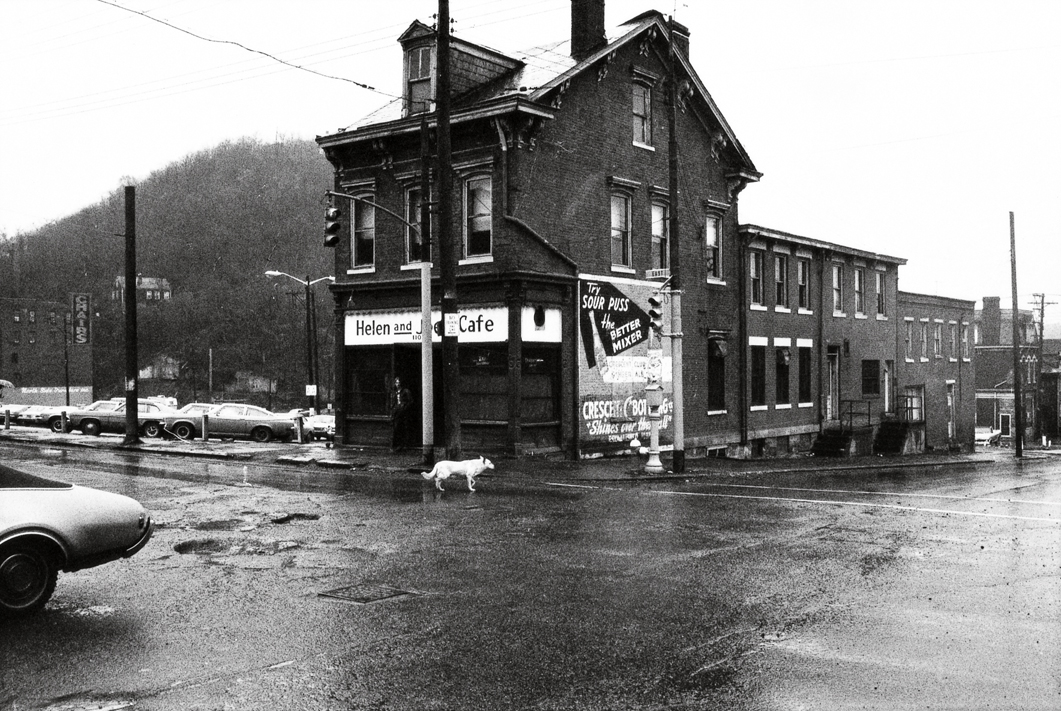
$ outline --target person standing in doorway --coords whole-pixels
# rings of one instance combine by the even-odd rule
[[[412,399],[412,394],[410,390],[402,385],[400,378],[395,377],[392,395],[391,419],[392,423],[392,452],[397,452],[406,449],[409,445],[409,438],[411,433]]]

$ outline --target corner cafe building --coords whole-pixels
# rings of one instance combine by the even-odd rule
[[[671,444],[670,347],[650,334],[647,302],[657,284],[636,280],[582,275],[574,288],[551,289],[536,293],[519,292],[502,303],[460,304],[457,323],[461,382],[461,444],[466,454],[497,453],[520,455],[553,451],[579,456],[626,451],[634,437],[647,444],[650,428],[645,387],[650,377],[660,377],[664,392],[660,433],[660,443]],[[421,368],[422,320],[419,308],[350,309],[342,313],[338,369],[343,377],[337,408],[338,440],[347,445],[390,447],[391,436],[390,407],[395,376],[414,394],[413,441],[419,447],[422,397]],[[436,306],[432,311],[435,447],[442,446],[443,424],[441,334],[441,312]]]

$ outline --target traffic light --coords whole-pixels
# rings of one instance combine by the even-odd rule
[[[648,315],[650,320],[649,325],[658,337],[662,337],[663,333],[663,303],[662,299],[657,293],[648,297],[649,306]]]
[[[342,213],[340,209],[333,204],[326,208],[325,215],[325,227],[324,246],[329,247],[333,247],[338,244],[340,237],[341,226],[340,218]]]

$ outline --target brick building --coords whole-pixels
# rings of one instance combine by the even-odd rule
[[[847,454],[872,452],[885,424],[900,417],[898,269],[906,260],[738,222],[738,195],[761,176],[688,60],[690,32],[653,11],[635,17],[606,39],[603,0],[573,0],[570,40],[509,56],[453,37],[451,43],[454,230],[460,244],[456,275],[460,316],[461,430],[464,449],[521,453],[555,450],[578,456],[626,451],[632,439],[648,440],[646,382],[661,373],[663,398],[660,440],[665,449],[673,443],[670,339],[653,337],[649,324],[650,298],[667,298],[671,213],[676,209],[680,228],[685,451],[692,456],[758,457],[808,450]],[[390,442],[389,385],[397,375],[412,392],[420,392],[420,269],[424,255],[417,233],[421,201],[420,125],[423,118],[434,127],[435,31],[416,21],[399,37],[404,53],[404,96],[352,128],[316,139],[335,170],[334,189],[359,199],[345,203],[335,256],[337,443],[384,447]],[[680,98],[675,131],[680,169],[680,200],[670,200],[668,94],[672,39]],[[441,349],[435,344],[435,433],[442,431]],[[440,333],[438,263],[432,265],[433,322]]]
[[[462,242],[457,280],[463,327],[460,340],[462,437],[465,448],[521,452],[553,449],[578,454],[619,450],[648,433],[644,389],[649,359],[648,299],[666,277],[669,210],[666,94],[670,29],[660,13],[646,13],[621,26],[615,40],[605,40],[603,1],[574,1],[571,39],[562,46],[509,56],[454,38],[451,43],[453,84],[452,133],[456,233]],[[685,360],[700,369],[691,375],[685,432],[694,442],[713,443],[713,407],[726,410],[736,406],[737,388],[728,385],[721,401],[712,404],[705,382],[736,383],[737,365],[724,355],[738,328],[736,285],[740,278],[737,194],[760,175],[689,63],[687,30],[675,27],[678,73],[685,90],[676,123],[685,182],[679,209],[686,313]],[[381,445],[389,440],[387,383],[396,374],[416,393],[419,387],[419,246],[412,230],[369,205],[356,201],[345,210],[350,217],[336,251],[337,281],[331,289],[341,314],[337,352],[339,441]],[[393,116],[377,112],[366,125],[317,139],[335,170],[335,187],[416,222],[420,198],[419,113],[432,106],[435,32],[417,21],[402,36],[406,94]],[[670,441],[669,417],[665,415],[661,440]],[[666,379],[664,413],[670,410],[670,379]],[[669,345],[663,344],[664,375],[669,372]]]
[[[747,224],[742,229],[745,271],[744,302],[741,308],[745,334],[748,396],[737,411],[748,420],[736,441],[748,444],[751,456],[779,454],[815,447],[821,454],[864,453],[872,452],[875,435],[885,415],[895,412],[896,315],[898,268],[906,260]]]
[[[976,372],[971,344],[975,302],[937,296],[899,292],[899,390],[896,430],[903,435],[904,453],[946,449],[971,451],[974,445],[976,410]]]
[[[71,404],[87,403],[93,400],[90,311],[86,305],[81,307],[76,299],[70,304],[32,299],[0,298],[0,378],[12,382],[16,387],[4,389],[4,402],[11,404],[65,405],[69,391]]]
[[[982,300],[982,308],[975,313],[976,400],[977,426],[1000,432],[1003,439],[1012,440],[1016,425],[1015,388],[1013,351],[1014,333],[1014,310],[1000,308],[1000,298],[984,296]],[[1024,440],[1029,442],[1036,431],[1035,394],[1038,387],[1039,350],[1033,311],[1018,309],[1016,313],[1016,326],[1019,366],[1017,374],[1022,387]]]

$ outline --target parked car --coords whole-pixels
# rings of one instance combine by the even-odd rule
[[[12,422],[17,422],[18,414],[31,406],[20,404],[9,404],[0,402],[0,419],[9,416]]]
[[[313,440],[323,439],[326,440],[333,440],[335,433],[335,415],[318,414],[304,418],[304,426],[309,432]]]
[[[50,417],[61,412],[64,408],[48,405],[30,405],[28,406],[19,406],[19,411],[16,413],[12,408],[12,420],[14,424],[30,426],[48,426]]]
[[[198,415],[179,414],[167,417],[165,423],[166,428],[178,436],[185,439],[201,436],[202,430],[202,414],[208,415],[208,432],[210,436],[248,438],[260,442],[267,442],[274,439],[289,440],[295,437],[296,430],[294,418],[288,415],[277,414],[256,406],[236,403],[222,403]]]
[[[54,432],[59,433],[63,432],[62,413],[66,410],[68,418],[67,432],[75,428],[69,422],[70,416],[74,413],[90,412],[95,413],[103,413],[115,411],[123,402],[115,398],[113,399],[96,401],[86,406],[76,406],[72,407],[60,406],[51,406],[41,412],[37,417],[42,420],[41,424],[45,425]]]
[[[75,410],[67,414],[69,431],[80,429],[83,434],[95,436],[103,432],[124,433],[126,426],[126,401],[109,400],[96,403],[82,410]],[[144,436],[155,438],[162,436],[166,418],[178,414],[177,410],[158,401],[141,399],[138,403],[138,411],[137,418],[139,430]]]
[[[165,423],[165,430],[180,439],[185,440],[192,439],[201,434],[201,416],[216,407],[216,403],[193,402],[185,405],[178,410],[178,414],[167,417]]]
[[[29,614],[43,607],[54,592],[59,572],[72,572],[134,555],[147,544],[153,533],[152,520],[142,505],[126,496],[38,477],[0,464],[0,496],[4,500],[0,510],[0,614]]]

